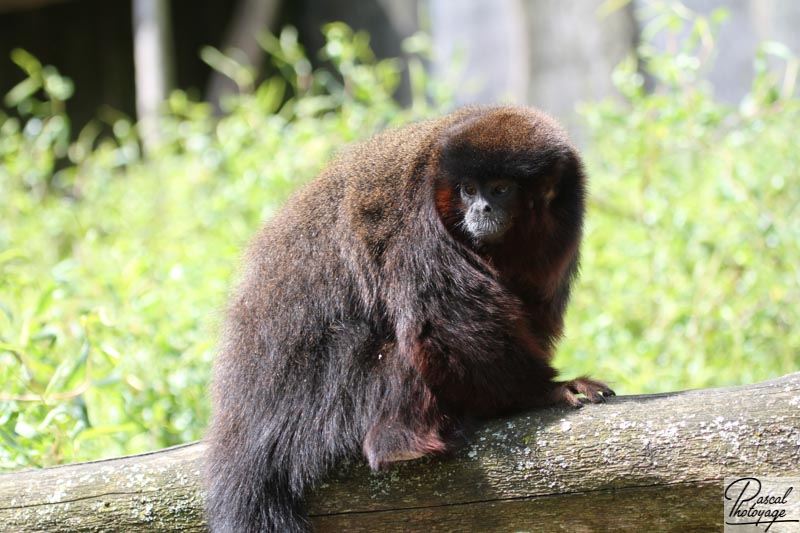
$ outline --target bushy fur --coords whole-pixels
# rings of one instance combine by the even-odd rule
[[[304,532],[308,527],[302,506],[303,492],[340,459],[363,452],[373,469],[398,461],[447,450],[455,444],[465,421],[527,407],[563,402],[578,406],[577,392],[596,402],[612,392],[601,384],[581,378],[572,382],[555,382],[556,372],[548,362],[561,329],[570,283],[576,272],[584,206],[584,179],[579,157],[553,120],[527,107],[468,108],[447,116],[381,134],[344,152],[315,180],[298,193],[255,239],[247,255],[242,282],[232,299],[215,368],[213,391],[215,414],[209,431],[210,451],[207,468],[209,524],[214,532]],[[451,182],[463,173],[514,178],[521,186],[525,206],[502,243],[490,246],[472,242],[459,228],[460,202]]]

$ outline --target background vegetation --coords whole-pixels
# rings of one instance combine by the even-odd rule
[[[447,110],[448,92],[425,77],[419,60],[375,62],[364,36],[337,24],[326,26],[328,68],[313,72],[291,29],[263,42],[281,75],[256,85],[250,70],[209,48],[203,58],[235,79],[244,93],[227,101],[227,116],[215,120],[208,106],[174,92],[162,125],[163,136],[150,154],[142,155],[134,124],[110,109],[101,110],[97,123],[72,133],[65,105],[73,90],[70,81],[19,49],[11,56],[27,77],[5,97],[6,113],[0,112],[0,426],[0,468],[47,465],[155,449],[200,438],[208,416],[207,386],[219,318],[242,248],[258,226],[298,186],[312,177],[336,149],[374,131]],[[716,102],[702,76],[713,54],[712,19],[684,19],[680,13],[665,11],[654,18],[649,31],[675,34],[675,54],[660,56],[647,46],[618,69],[615,80],[624,99],[581,106],[590,140],[584,150],[592,189],[582,268],[556,364],[567,375],[589,373],[612,382],[622,394],[752,382],[800,368],[800,333],[791,327],[800,317],[800,215],[800,160],[794,136],[800,117],[800,102],[794,95],[798,61],[777,44],[766,44],[756,59],[758,71],[751,94],[737,108]],[[401,109],[391,98],[402,67],[410,72],[414,97],[411,109]],[[784,61],[784,78],[775,77],[767,67],[769,57]],[[643,63],[658,90],[646,92],[638,61]],[[425,53],[425,39],[419,36],[408,43],[410,52]]]

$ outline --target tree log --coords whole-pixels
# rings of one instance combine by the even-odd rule
[[[469,444],[449,458],[428,458],[404,464],[387,473],[370,473],[363,460],[350,460],[309,494],[309,512],[317,531],[403,532],[408,531],[490,531],[721,530],[723,517],[722,481],[725,476],[800,476],[800,372],[748,386],[612,398],[604,405],[587,405],[583,409],[549,408],[491,421],[473,434]],[[0,475],[0,523],[5,531],[205,531],[200,484],[204,443],[195,443],[142,455]]]

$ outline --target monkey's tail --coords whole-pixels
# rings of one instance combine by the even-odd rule
[[[208,465],[208,491],[206,501],[206,507],[210,530],[215,533],[305,533],[311,530],[306,514],[302,495],[293,490],[287,476],[279,474],[265,465],[245,465],[247,459],[241,456],[213,457],[213,453]],[[250,462],[259,461],[254,456]]]

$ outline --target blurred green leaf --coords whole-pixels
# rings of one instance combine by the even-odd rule
[[[10,58],[18,66],[30,77],[37,77],[42,69],[42,65],[35,57],[25,50],[20,48],[16,48],[11,51]]]
[[[15,107],[19,105],[24,101],[32,96],[42,87],[42,83],[40,79],[30,77],[32,78],[27,78],[16,85],[7,93],[4,99],[5,105],[9,107]]]

